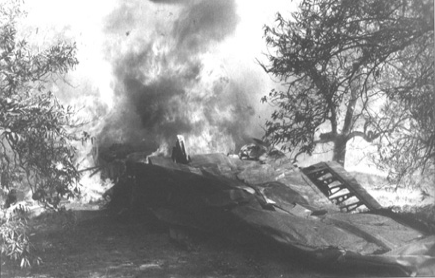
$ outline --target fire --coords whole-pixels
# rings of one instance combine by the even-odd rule
[[[265,85],[272,82],[255,62],[264,50],[261,27],[278,9],[277,3],[259,3],[231,0],[210,0],[179,1],[159,0],[143,1],[97,0],[90,3],[80,0],[59,2],[52,0],[40,0],[25,2],[25,10],[30,13],[22,23],[22,35],[36,48],[44,49],[49,43],[61,40],[77,42],[79,65],[61,81],[47,84],[47,89],[51,90],[63,104],[77,107],[77,118],[81,120],[77,132],[84,130],[97,138],[88,142],[72,142],[77,150],[78,171],[86,170],[80,183],[87,189],[83,202],[95,199],[111,185],[110,181],[101,181],[99,172],[93,170],[103,149],[114,144],[131,145],[138,150],[148,154],[169,156],[178,134],[183,135],[190,154],[221,152],[226,153],[234,152],[251,137],[261,137],[262,131],[259,125],[258,115],[261,111],[259,98],[270,89]],[[280,0],[282,8],[288,5],[287,1]]]
[[[85,127],[86,131],[96,137],[96,144],[77,144],[79,170],[94,167],[100,150],[118,143],[131,145],[150,154],[170,156],[177,134],[183,134],[190,154],[217,152],[228,153],[236,151],[251,137],[261,137],[260,118],[260,97],[269,90],[266,85],[272,82],[255,62],[255,58],[260,57],[264,44],[261,38],[264,19],[274,14],[278,10],[267,4],[250,3],[248,9],[240,3],[232,0],[200,1],[98,1],[79,13],[87,12],[86,18],[70,12],[78,7],[75,2],[59,5],[50,0],[30,3],[26,37],[32,37],[39,47],[45,41],[54,41],[58,38],[77,42],[80,63],[76,70],[66,78],[67,84],[55,83],[51,89],[63,102],[77,107],[81,114],[77,116],[88,123]],[[82,184],[96,183],[97,174]],[[45,11],[56,12],[57,17],[48,16]],[[243,24],[247,17],[255,19]],[[265,15],[265,5],[269,9]]]
[[[106,119],[106,125],[99,137],[101,144],[109,144],[121,141],[137,144],[159,145],[155,154],[167,155],[177,134],[184,134],[190,153],[223,152],[233,152],[245,136],[246,129],[249,125],[253,110],[247,97],[235,80],[228,76],[223,63],[214,57],[217,46],[233,33],[238,19],[233,1],[199,1],[181,5],[165,6],[164,10],[154,10],[153,18],[157,21],[147,20],[148,26],[140,26],[143,14],[137,14],[137,7],[133,5],[124,5],[112,13],[111,19],[123,21],[125,15],[136,17],[136,22],[126,38],[110,45],[108,49],[115,79],[114,90],[116,99],[115,112]],[[109,34],[121,31],[110,25]],[[160,20],[163,14],[167,15],[164,25]],[[162,7],[158,5],[150,5],[150,10]]]

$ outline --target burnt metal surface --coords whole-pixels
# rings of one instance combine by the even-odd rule
[[[149,164],[131,161],[127,166],[133,181],[131,190],[130,209],[137,211],[152,211],[159,219],[172,225],[191,227],[243,242],[260,238],[271,241],[281,246],[308,256],[315,261],[339,267],[360,266],[375,266],[395,275],[434,275],[435,258],[432,251],[435,250],[435,238],[386,216],[369,213],[342,213],[330,201],[332,195],[323,195],[330,192],[333,178],[339,180],[355,196],[370,209],[376,209],[381,206],[358,184],[350,179],[345,170],[329,163],[310,168],[307,176],[303,173],[308,169],[299,170],[284,159],[266,164],[255,161],[247,161],[221,154],[192,156],[189,164],[178,164],[165,157],[149,157]],[[318,177],[317,182],[323,186],[314,185],[308,177]],[[344,201],[351,199],[342,197]],[[345,204],[340,200],[339,205]]]

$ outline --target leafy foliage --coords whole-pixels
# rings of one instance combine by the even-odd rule
[[[20,267],[28,267],[35,264],[39,265],[42,261],[39,257],[32,254],[32,245],[27,234],[29,229],[26,215],[28,208],[23,202],[19,202],[10,207],[0,219],[0,235],[2,244],[1,247],[1,253],[13,260],[19,262]]]
[[[64,107],[46,87],[52,79],[66,73],[77,64],[75,44],[59,42],[41,51],[34,51],[25,39],[20,39],[17,30],[17,19],[25,15],[21,9],[20,2],[11,0],[4,3],[0,8],[0,161],[1,187],[10,191],[30,187],[33,193],[33,198],[49,208],[57,209],[62,197],[72,197],[79,193],[79,173],[76,168],[74,158],[76,150],[70,143],[75,140],[87,140],[87,133],[77,135],[73,127],[74,121],[74,109],[70,107]],[[21,215],[21,211],[13,205],[3,211],[4,215],[0,216],[1,224],[0,232],[2,240],[2,253],[13,259],[24,258],[23,267],[29,263],[27,256],[30,250],[26,230],[26,222]]]
[[[334,160],[345,163],[346,143],[353,138],[360,137],[367,141],[379,144],[379,154],[376,159],[379,165],[388,165],[399,176],[428,166],[433,168],[434,158],[435,111],[434,86],[434,30],[433,1],[359,0],[303,0],[291,20],[285,19],[281,14],[277,15],[275,27],[265,26],[265,39],[270,51],[267,64],[261,64],[265,71],[278,78],[287,90],[273,90],[261,100],[277,106],[270,121],[266,122],[266,136],[276,143],[283,143],[285,148],[311,154],[317,143],[333,142],[334,146]]]

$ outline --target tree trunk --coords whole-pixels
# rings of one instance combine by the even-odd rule
[[[338,135],[335,139],[334,141],[333,158],[332,160],[337,162],[343,166],[344,168],[346,152],[346,147],[347,139],[346,137],[342,135]]]
[[[351,131],[353,127],[353,123],[354,119],[353,119],[355,107],[358,97],[358,90],[359,84],[358,80],[355,80],[349,84],[350,88],[350,98],[347,107],[343,127],[341,134],[337,134],[334,141],[333,161],[336,161],[344,167],[345,162],[346,150],[346,144],[348,140],[348,136]]]

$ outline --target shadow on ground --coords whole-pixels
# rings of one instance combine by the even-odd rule
[[[44,263],[30,270],[24,270],[3,266],[1,277],[336,277],[337,275],[345,277],[349,274],[339,273],[333,270],[318,266],[306,259],[294,254],[285,253],[265,243],[242,245],[223,239],[216,235],[205,234],[189,230],[188,246],[173,241],[169,236],[168,228],[150,216],[133,217],[127,214],[116,217],[110,216],[104,211],[75,211],[77,222],[75,226],[66,228],[56,225],[36,224],[37,229],[32,239]],[[365,276],[361,274],[356,276]]]

